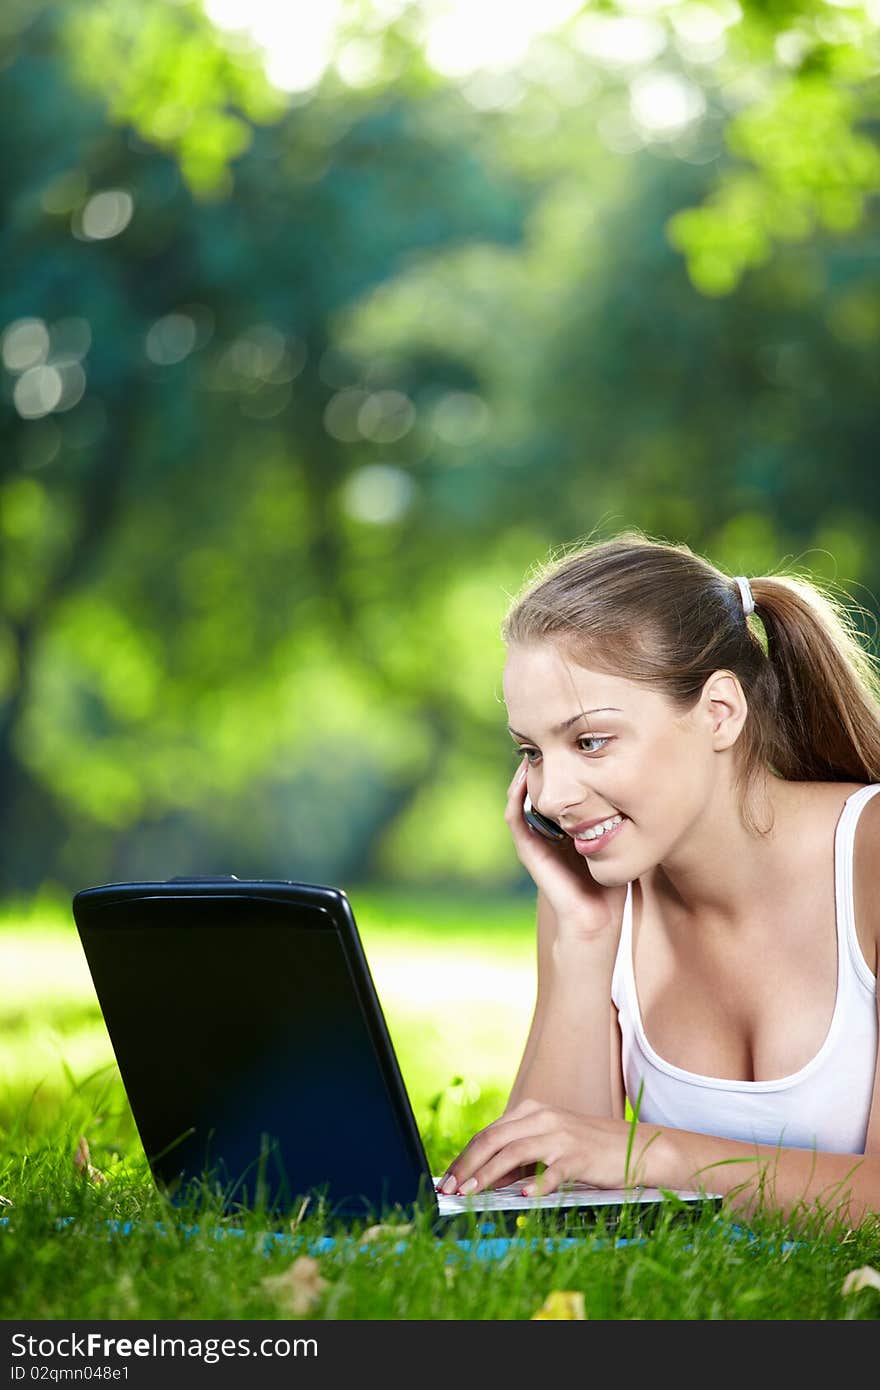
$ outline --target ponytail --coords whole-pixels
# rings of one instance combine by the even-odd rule
[[[775,680],[761,683],[776,686],[771,702],[778,721],[774,729],[767,728],[771,764],[780,775],[791,780],[854,780],[872,783],[880,780],[880,682],[874,662],[860,640],[849,611],[828,592],[823,592],[815,581],[784,575],[750,580],[756,611],[766,634],[767,665]]]

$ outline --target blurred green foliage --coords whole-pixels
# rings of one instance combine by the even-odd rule
[[[212,870],[320,881],[520,884],[501,816],[511,765],[500,697],[500,617],[529,567],[553,546],[632,525],[692,545],[735,573],[801,565],[843,583],[871,613],[878,579],[877,356],[878,25],[875,6],[816,0],[643,6],[587,5],[533,43],[515,70],[448,78],[427,61],[422,5],[347,5],[336,58],[318,85],[290,96],[270,83],[252,46],[212,24],[194,0],[12,1],[0,20],[0,251],[0,864],[5,892]]]
[[[880,191],[880,155],[875,134],[880,111],[880,23],[876,5],[820,0],[766,5],[762,0],[752,0],[733,29],[730,57],[720,65],[718,95],[728,111],[724,143],[739,162],[723,169],[704,205],[675,214],[669,223],[673,242],[685,252],[694,283],[706,294],[730,292],[748,268],[767,263],[779,243],[805,242],[819,229],[848,233],[860,224],[871,201]],[[750,60],[743,73],[742,58]]]

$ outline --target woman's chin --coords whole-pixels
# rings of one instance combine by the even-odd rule
[[[599,862],[588,864],[588,869],[591,876],[597,884],[604,888],[614,888],[626,886],[631,880],[631,875],[622,872],[620,866],[603,865]]]

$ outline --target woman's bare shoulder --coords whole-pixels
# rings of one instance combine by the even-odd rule
[[[876,975],[880,956],[880,871],[880,792],[866,800],[861,809],[856,829],[853,850],[853,894],[856,925],[861,946],[867,962]]]
[[[841,782],[783,782],[778,804],[785,810],[781,825],[783,839],[788,849],[794,846],[797,859],[802,862],[833,866],[836,834],[845,805],[850,797],[870,784],[857,781]],[[853,843],[853,904],[858,938],[866,960],[876,975],[880,942],[880,801],[878,794],[868,798],[861,805]]]
[[[844,807],[849,798],[867,784],[860,782],[817,782],[774,779],[771,785],[771,800],[774,810],[771,819],[772,833],[784,844],[792,843],[815,850],[821,845],[830,843]],[[867,804],[863,809],[863,816],[868,810]],[[876,808],[876,797],[873,801]]]

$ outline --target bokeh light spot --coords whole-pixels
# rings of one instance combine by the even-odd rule
[[[396,442],[409,432],[415,422],[416,411],[410,399],[403,393],[393,390],[382,390],[369,395],[360,407],[357,416],[357,427],[364,437],[374,442],[384,444]]]
[[[105,190],[95,194],[87,201],[80,214],[78,222],[78,230],[82,237],[88,240],[107,240],[121,234],[129,224],[134,211],[134,203],[130,194],[124,190]]]
[[[676,135],[704,114],[706,107],[705,97],[699,87],[673,72],[652,71],[641,74],[630,85],[630,109],[634,121],[642,131],[656,138]]]
[[[666,47],[667,35],[664,26],[656,19],[633,16],[617,16],[586,13],[573,27],[573,39],[580,51],[606,67],[622,69],[646,65],[656,59]]]
[[[66,357],[51,363],[61,379],[61,397],[54,409],[58,411],[71,410],[82,400],[86,387],[86,375],[78,361],[73,357]]]
[[[0,341],[0,354],[7,369],[12,372],[21,372],[45,362],[50,348],[50,336],[46,325],[42,319],[33,317],[17,319],[10,323],[5,330]]]
[[[435,70],[451,77],[460,77],[481,69],[503,69],[517,65],[523,60],[533,39],[564,24],[580,10],[582,0],[544,0],[540,6],[510,4],[510,0],[469,0],[465,3],[446,6],[429,16],[426,27],[425,49],[427,60]]]
[[[359,412],[368,398],[368,393],[358,388],[346,388],[333,395],[324,412],[324,426],[328,434],[341,442],[352,443],[360,439],[361,435],[358,423]]]
[[[378,464],[361,467],[347,480],[342,489],[342,504],[347,513],[356,520],[376,524],[387,524],[397,521],[405,514],[412,500],[414,489],[412,478],[402,470],[389,465]]]
[[[204,8],[209,18],[220,28],[232,31],[245,31],[264,52],[267,77],[278,89],[292,93],[304,91],[317,84],[326,69],[341,10],[340,0],[324,0],[318,5],[283,5],[274,0],[204,0]]]
[[[467,78],[462,85],[462,93],[469,104],[478,110],[491,111],[500,111],[510,109],[521,101],[525,93],[525,85],[511,72],[491,72],[481,71]]]
[[[379,44],[363,39],[351,39],[340,48],[335,61],[336,68],[342,80],[346,85],[355,89],[367,88],[379,81],[384,75],[382,50]]]
[[[27,419],[36,419],[50,414],[61,402],[64,391],[63,379],[59,370],[53,366],[42,364],[27,369],[16,381],[13,393],[15,407],[21,417]]]
[[[271,324],[261,323],[253,326],[238,338],[229,350],[229,362],[240,375],[259,381],[267,379],[281,364],[286,347],[284,335]]]
[[[162,317],[154,322],[145,336],[145,350],[149,359],[158,365],[173,365],[182,361],[193,351],[197,340],[197,332],[195,322],[186,314],[172,313]]]
[[[431,416],[431,425],[435,433],[446,442],[456,445],[468,445],[486,433],[490,419],[490,411],[484,400],[476,394],[467,392],[449,392],[440,399],[434,407]]]
[[[72,358],[54,361],[51,365],[60,377],[62,389],[60,398],[54,408],[56,412],[68,411],[78,404],[84,394],[86,386],[86,375],[79,361]]]

